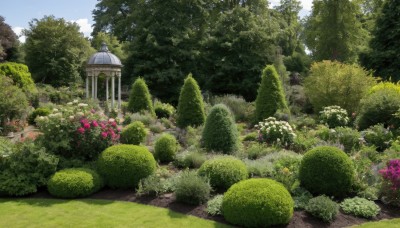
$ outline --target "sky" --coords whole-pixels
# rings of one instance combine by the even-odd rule
[[[80,25],[81,31],[85,36],[89,37],[92,30],[93,20],[92,13],[98,0],[0,0],[0,15],[5,18],[5,23],[9,24],[16,34],[20,36],[20,41],[25,42],[25,37],[21,36],[21,31],[29,27],[29,22],[35,18],[40,19],[47,15],[53,15],[57,18],[63,18],[68,21],[73,21]],[[305,16],[310,12],[312,4],[312,0],[301,0],[304,9],[300,12],[300,16]],[[280,0],[270,0],[271,7],[278,5]]]

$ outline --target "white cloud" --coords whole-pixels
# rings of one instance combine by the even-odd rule
[[[22,33],[22,32],[24,28],[22,27],[13,27],[12,29],[16,34],[19,38],[19,41],[23,43],[25,43],[26,37],[27,36],[23,36]]]
[[[301,14],[305,14],[307,11],[307,14],[311,11],[312,7],[312,0],[300,0],[301,4],[303,8],[303,9]],[[270,6],[273,7],[279,5],[280,5],[280,0],[270,0]]]
[[[85,36],[89,37],[93,29],[92,28],[90,23],[89,25],[89,22],[87,18],[82,18],[84,19],[80,19],[73,21],[71,21],[77,23],[80,27],[80,32],[84,33]]]

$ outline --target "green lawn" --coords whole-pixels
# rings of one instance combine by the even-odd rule
[[[354,228],[396,228],[400,227],[400,219],[393,219],[391,220],[383,220],[375,222],[370,222],[362,224],[358,226],[354,226]]]
[[[174,212],[170,210],[151,206],[128,202],[97,200],[64,200],[42,199],[0,199],[0,227],[97,227],[133,227],[137,228],[142,227],[188,227],[193,228],[197,227],[201,228],[210,227],[230,227],[219,223],[190,216]]]

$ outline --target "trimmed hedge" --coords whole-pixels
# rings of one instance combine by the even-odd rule
[[[307,152],[303,157],[300,167],[299,174],[299,178],[301,182],[301,185],[315,195],[325,194],[331,196],[341,197],[350,192],[353,184],[355,171],[351,160],[345,152],[335,147],[321,146],[322,147],[317,147]]]
[[[234,157],[230,156],[222,156],[207,161],[202,165],[198,171],[199,175],[208,177],[210,181],[212,187],[218,189],[225,190],[234,184],[240,181],[248,178],[248,173],[246,165],[240,160]]]
[[[139,121],[135,121],[124,128],[121,133],[120,138],[122,143],[127,144],[139,145],[142,141],[143,142],[147,135],[147,131],[144,124],[143,123]]]
[[[249,179],[235,184],[224,194],[222,206],[222,211],[225,218],[230,223],[241,226],[250,227],[266,227],[276,225],[289,223],[293,215],[293,211],[294,203],[292,197],[282,184],[270,179],[261,178],[259,179]]]
[[[154,150],[155,157],[160,161],[163,162],[169,162],[173,161],[178,150],[179,145],[176,139],[173,135],[166,133],[164,133],[156,140]]]
[[[66,169],[56,172],[50,179],[47,186],[50,194],[57,197],[64,198],[75,198],[88,196],[100,190],[103,186],[103,181],[99,174],[91,169],[79,168],[73,168],[69,169]]]
[[[238,147],[239,140],[238,137],[238,132],[237,128],[230,111],[226,106],[222,104],[218,104],[213,107],[207,117],[204,129],[202,133],[203,146],[209,151],[223,152],[225,154],[232,154]]]
[[[115,145],[108,148],[101,153],[97,162],[98,170],[100,174],[104,177],[106,185],[112,188],[136,188],[138,185],[140,180],[149,176],[155,172],[156,168],[156,162],[153,156],[146,147],[142,146],[119,144],[121,145]]]
[[[189,126],[198,126],[203,124],[205,120],[205,115],[203,99],[201,93],[200,89],[195,79],[194,79],[190,73],[186,79],[185,78],[184,84],[181,90],[178,103],[177,114],[177,125],[181,128],[185,128]]]
[[[151,97],[149,90],[145,81],[145,80],[139,77],[140,78],[137,78],[132,86],[131,93],[129,97],[128,110],[133,113],[143,111],[148,111],[152,114],[155,115],[154,109],[152,104]]]

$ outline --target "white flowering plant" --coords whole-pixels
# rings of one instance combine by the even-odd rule
[[[254,126],[258,129],[258,141],[261,142],[273,145],[278,145],[286,147],[290,146],[294,141],[294,140],[297,136],[289,123],[285,121],[281,121],[275,120],[277,119],[273,117],[269,117],[262,122],[259,122],[259,124]]]
[[[320,120],[322,124],[326,124],[329,128],[333,128],[343,126],[347,126],[349,123],[350,119],[349,119],[347,111],[339,106],[329,106],[324,108],[324,110],[320,112]]]

